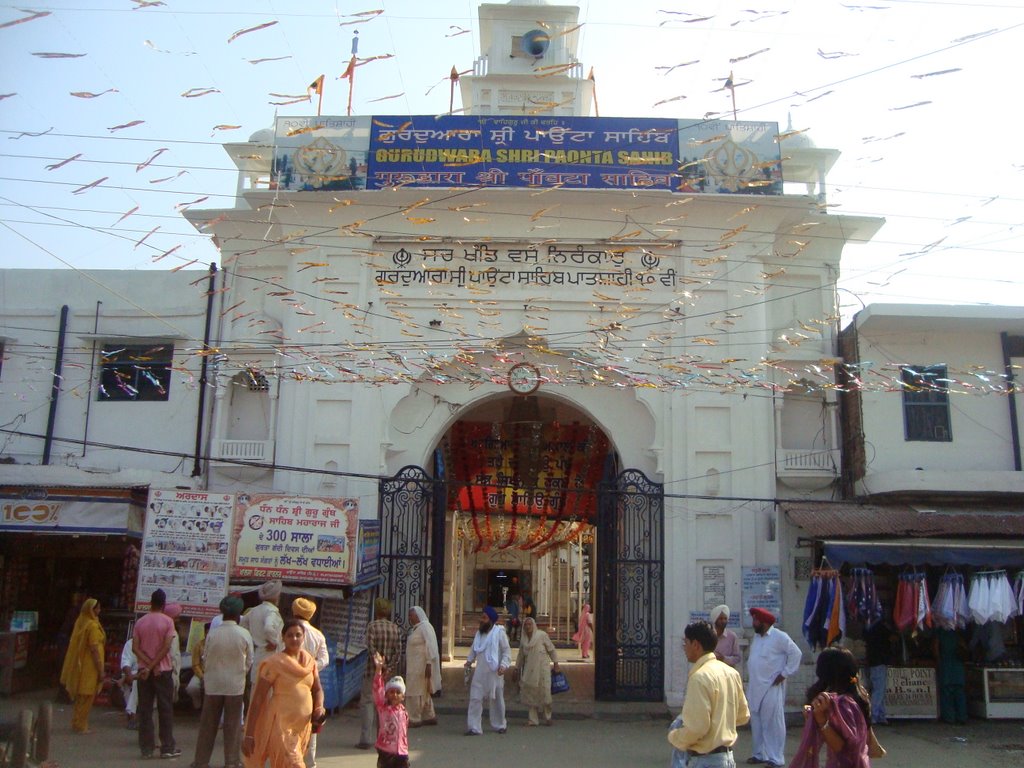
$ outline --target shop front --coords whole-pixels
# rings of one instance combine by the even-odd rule
[[[131,606],[135,592],[146,488],[51,488],[7,486],[0,488],[0,684],[0,696],[56,685],[63,655],[80,604],[87,597],[96,597],[102,608],[102,621],[108,637],[107,659],[114,659],[111,671],[117,670],[120,650],[133,617]]]
[[[814,506],[793,504],[785,509],[788,519],[812,537],[801,542],[813,546],[815,565],[804,613],[805,637],[815,650],[837,640],[826,629],[815,634],[813,628],[822,625],[811,605],[814,592],[829,589],[842,595],[842,641],[867,665],[868,655],[889,659],[885,700],[889,718],[937,718],[954,721],[966,720],[961,696],[965,694],[969,715],[984,718],[1024,717],[1024,547],[1024,518],[1009,511],[917,510],[912,507]],[[912,531],[941,534],[935,538],[908,534]],[[908,535],[893,537],[895,531],[906,531]],[[1005,538],[994,537],[995,529]]]

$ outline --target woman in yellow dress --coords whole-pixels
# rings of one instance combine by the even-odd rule
[[[96,599],[88,598],[83,604],[74,626],[60,676],[60,681],[73,701],[72,731],[77,734],[90,733],[88,720],[95,696],[101,688],[104,677],[104,652],[106,637],[99,620],[100,606]]]
[[[321,721],[326,715],[323,705],[323,695],[315,659],[302,648],[305,631],[300,621],[291,619],[286,621],[282,633],[285,649],[265,659],[260,666],[247,717],[242,749],[245,768],[263,768],[269,760],[271,768],[304,768],[304,757],[310,737],[312,718]]]

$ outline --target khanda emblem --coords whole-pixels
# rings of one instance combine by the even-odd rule
[[[327,181],[349,175],[346,165],[347,159],[347,154],[344,149],[329,142],[324,137],[320,137],[295,151],[293,158],[294,165],[300,174],[311,177],[310,181],[317,187],[321,186]]]
[[[759,179],[756,154],[750,150],[734,143],[731,139],[727,139],[709,150],[704,157],[704,164],[714,190],[736,192],[749,186]]]

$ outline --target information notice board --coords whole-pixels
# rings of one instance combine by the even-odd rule
[[[185,617],[211,618],[219,612],[219,603],[227,593],[229,555],[234,499],[234,495],[193,491],[152,489],[149,494],[134,610],[138,612],[148,612],[151,595],[158,588],[165,590],[168,603],[181,603]]]

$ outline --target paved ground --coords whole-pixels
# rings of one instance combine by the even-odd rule
[[[628,766],[667,767],[668,748],[665,736],[670,714],[652,714],[651,707],[616,706],[587,717],[572,715],[559,718],[556,699],[555,725],[550,728],[527,728],[521,712],[513,711],[507,735],[488,733],[479,737],[464,737],[465,724],[464,711],[441,706],[441,725],[410,731],[411,763],[422,768],[531,765],[598,768]],[[880,739],[890,753],[881,765],[893,768],[1020,768],[1024,763],[1024,721],[974,721],[966,726],[948,726],[934,722],[907,721],[878,730]],[[136,733],[125,729],[123,715],[110,709],[94,709],[91,721],[93,734],[75,737],[70,731],[70,705],[55,705],[51,757],[60,768],[113,768],[140,764]],[[350,707],[329,720],[320,739],[319,768],[373,768],[377,755],[353,748],[358,735],[358,711]],[[184,755],[166,765],[189,766],[194,751],[198,716],[180,712],[176,720],[176,737]],[[48,694],[39,692],[0,700],[0,717],[9,718],[21,708],[35,708]],[[736,754],[740,762],[750,754],[750,731],[741,732]],[[791,728],[787,752],[790,758],[798,740],[798,733]],[[223,765],[219,742],[212,766]]]

